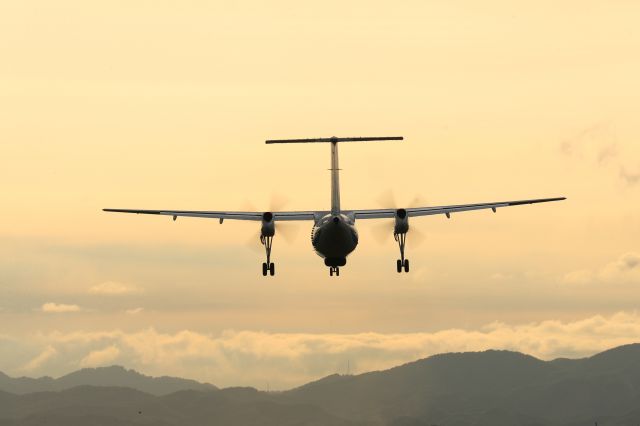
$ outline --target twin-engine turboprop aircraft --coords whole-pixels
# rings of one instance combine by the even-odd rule
[[[360,137],[344,138],[333,137],[329,138],[276,140],[267,140],[265,144],[288,143],[330,143],[331,151],[331,210],[246,212],[234,211],[195,211],[171,210],[103,209],[108,212],[114,212],[163,215],[172,216],[174,221],[179,216],[219,219],[221,225],[225,219],[259,221],[261,225],[260,240],[266,251],[266,261],[262,265],[263,276],[275,275],[275,265],[271,260],[272,241],[276,231],[276,221],[313,221],[312,244],[317,254],[323,258],[331,276],[339,276],[341,266],[345,266],[347,256],[354,251],[358,243],[358,234],[355,227],[356,220],[371,219],[395,219],[393,234],[399,247],[400,257],[396,263],[397,272],[409,272],[409,261],[405,256],[405,246],[410,217],[443,214],[448,218],[454,213],[484,209],[490,209],[495,213],[497,208],[520,205],[565,200],[563,197],[458,205],[424,207],[351,210],[341,210],[340,203],[338,153],[338,143],[374,141],[403,140],[403,137]]]

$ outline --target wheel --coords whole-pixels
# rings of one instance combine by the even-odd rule
[[[399,258],[397,261],[397,272],[400,273],[402,272],[402,269],[403,265],[401,260]]]
[[[404,261],[404,269],[407,274],[409,271],[409,261],[410,260],[406,259]]]
[[[333,267],[330,267],[330,276],[334,276],[333,275],[334,270]]]
[[[339,271],[340,273],[339,267],[336,267],[335,270],[336,276],[339,276],[340,275]]]
[[[268,268],[266,262],[263,262],[262,267],[262,273],[264,277],[265,275],[266,277]]]
[[[270,263],[269,270],[271,276],[274,276],[275,274],[275,265],[274,263]]]

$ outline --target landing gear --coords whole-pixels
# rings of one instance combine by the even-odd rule
[[[262,272],[263,276],[267,276],[268,274],[272,276],[276,275],[275,274],[275,265],[274,263],[270,263],[268,264],[265,262],[263,262],[262,267]]]
[[[400,273],[404,270],[407,274],[409,271],[409,261],[408,259],[404,259],[404,261],[400,259],[398,259],[397,262],[397,272]]]
[[[346,257],[328,257],[324,259],[325,265],[329,267],[330,276],[340,276],[340,266],[346,266]]]
[[[399,246],[401,259],[398,259],[396,264],[398,273],[402,273],[403,268],[405,273],[409,273],[409,260],[405,259],[405,255],[404,253],[405,249],[406,237],[406,232],[404,233],[394,233],[394,238],[398,243]]]
[[[261,243],[264,245],[266,253],[266,262],[263,262],[262,267],[262,272],[263,276],[267,276],[268,273],[271,277],[275,275],[275,264],[270,261],[271,252],[273,236],[261,236],[260,239]]]

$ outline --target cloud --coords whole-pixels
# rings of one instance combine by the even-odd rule
[[[620,177],[629,185],[634,185],[640,183],[640,172],[634,173],[630,172],[629,173],[625,167],[621,167],[620,170]]]
[[[87,356],[82,359],[79,364],[82,367],[96,367],[100,366],[109,365],[113,363],[117,358],[120,354],[120,350],[116,346],[112,345],[103,349],[90,352]]]
[[[566,274],[562,277],[561,281],[566,284],[573,285],[604,284],[612,285],[619,284],[636,284],[640,285],[640,254],[631,252],[622,255],[616,260],[596,269],[585,269],[573,271]]]
[[[515,276],[512,274],[497,272],[490,276],[490,279],[497,282],[502,282],[511,281],[515,279]]]
[[[599,166],[612,165],[618,172],[619,177],[629,186],[633,186],[640,183],[640,173],[629,172],[623,161],[625,156],[620,147],[617,134],[613,125],[609,123],[598,123],[584,129],[572,136],[560,142],[560,150],[565,156],[595,161]]]
[[[603,164],[608,160],[617,157],[619,152],[617,143],[614,142],[607,145],[602,146],[598,149],[597,156],[597,160],[599,164]]]
[[[617,137],[611,124],[605,123],[597,123],[583,129],[560,142],[560,151],[567,156],[580,157],[591,155],[591,151],[595,151],[594,153],[599,163],[603,163],[609,158],[617,156],[618,152],[617,145]]]
[[[113,295],[113,296],[129,294],[137,294],[142,293],[142,290],[139,288],[121,283],[111,281],[107,281],[97,285],[93,286],[88,291],[93,294],[108,295]]]
[[[572,322],[555,320],[513,325],[498,322],[490,323],[479,329],[449,329],[432,332],[400,333],[381,333],[371,332],[346,334],[274,333],[247,330],[243,331],[230,330],[214,335],[187,330],[171,333],[163,333],[152,328],[131,332],[120,331],[53,333],[30,336],[28,344],[37,344],[42,348],[37,356],[24,367],[33,373],[50,374],[63,374],[80,367],[104,365],[116,362],[151,375],[173,375],[208,381],[221,386],[242,385],[262,386],[268,381],[273,388],[290,388],[329,374],[345,372],[347,360],[351,365],[351,370],[357,373],[388,368],[438,353],[495,349],[517,350],[544,359],[560,357],[582,357],[619,345],[638,342],[640,334],[640,314],[633,312],[621,312],[607,317],[598,315]],[[0,365],[8,364],[3,358],[9,356],[0,352]]]
[[[584,285],[589,284],[594,282],[596,274],[592,271],[587,269],[581,269],[583,270],[578,270],[567,273],[563,276],[561,281],[565,284],[572,285]]]
[[[49,345],[39,354],[28,362],[18,370],[28,372],[39,369],[48,361],[54,357],[59,353],[53,346]]]
[[[634,253],[627,253],[620,258],[616,264],[617,268],[623,270],[636,270],[640,265],[640,254]]]
[[[41,308],[42,312],[49,313],[60,313],[77,312],[81,310],[80,306],[73,304],[59,304],[51,302],[42,305]]]
[[[143,309],[142,307],[136,307],[138,308],[134,308],[125,310],[125,313],[129,315],[135,315],[140,313],[144,310]]]

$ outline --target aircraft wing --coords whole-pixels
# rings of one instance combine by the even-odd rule
[[[173,210],[147,210],[125,209],[102,209],[106,212],[129,213],[138,214],[161,215],[172,216],[174,220],[178,217],[188,217],[209,218],[223,220],[227,219],[234,220],[240,220],[261,221],[264,212],[217,211],[195,211]],[[285,211],[281,212],[273,212],[273,220],[278,221],[292,221],[313,220],[316,212],[312,211]]]
[[[558,197],[554,198],[550,198],[497,202],[457,205],[441,206],[425,207],[405,208],[409,217],[443,214],[449,217],[453,213],[475,210],[490,209],[494,211],[498,208],[521,205],[565,200],[565,197]],[[397,209],[371,209],[367,210],[353,210],[352,212],[356,219],[365,219],[392,218],[395,216]]]

